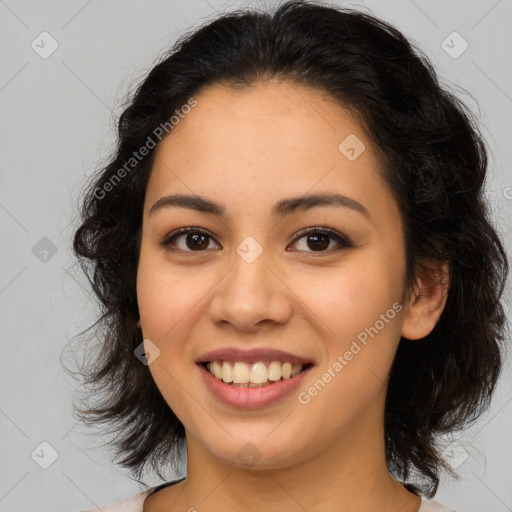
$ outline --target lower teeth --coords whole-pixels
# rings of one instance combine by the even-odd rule
[[[268,381],[265,383],[236,383],[232,382],[228,383],[224,383],[231,386],[243,388],[256,388],[265,387],[277,381]]]

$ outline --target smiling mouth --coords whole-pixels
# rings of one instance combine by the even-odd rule
[[[312,363],[294,363],[278,361],[259,361],[253,364],[249,364],[239,361],[228,361],[216,360],[214,361],[208,361],[201,364],[212,376],[230,386],[245,388],[256,388],[265,387],[282,380],[292,379],[313,365]]]

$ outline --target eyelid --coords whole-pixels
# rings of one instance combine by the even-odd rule
[[[298,251],[314,255],[322,255],[331,254],[340,250],[354,247],[350,239],[336,229],[326,225],[321,226],[312,226],[301,230],[295,234],[291,243],[295,243],[306,235],[316,233],[329,235],[333,239],[337,241],[340,247],[324,251]],[[202,228],[191,226],[180,228],[172,232],[164,237],[160,244],[164,249],[170,252],[179,252],[193,254],[203,253],[207,250],[199,251],[184,251],[180,249],[170,249],[171,243],[175,238],[181,235],[189,233],[199,233],[207,236],[219,245],[220,245],[210,233]]]
[[[205,235],[209,237],[213,240],[219,245],[215,240],[215,238],[207,231],[201,228],[194,226],[189,226],[175,230],[164,237],[160,244],[164,249],[173,252],[177,252],[194,253],[195,251],[183,251],[179,249],[170,249],[171,242],[176,238],[181,235],[189,233],[199,233]],[[199,253],[204,251],[197,251]]]
[[[321,226],[314,226],[302,229],[295,236],[292,243],[296,242],[301,238],[311,233],[317,233],[326,234],[337,241],[342,246],[346,248],[350,248],[354,246],[348,237],[343,234],[336,229],[327,225]],[[329,254],[337,250],[336,249],[327,251],[320,251],[316,254]],[[305,251],[314,255],[316,251]]]

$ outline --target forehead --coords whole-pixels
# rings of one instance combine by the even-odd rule
[[[387,193],[387,188],[380,174],[379,163],[371,142],[364,133],[354,115],[324,93],[288,82],[268,81],[240,89],[218,84],[207,88],[195,97],[197,104],[179,122],[157,147],[150,179],[148,184],[146,212],[162,194],[175,192],[192,193],[225,199],[240,207],[271,202],[280,198],[320,190],[339,191],[363,203],[371,203]]]
[[[173,129],[170,135],[159,145],[159,149],[164,149],[167,145],[174,146],[173,151],[180,142],[201,147],[201,154],[215,147],[230,148],[230,156],[255,148],[278,149],[293,149],[295,155],[303,155],[311,152],[316,147],[323,150],[328,149],[330,154],[337,155],[340,136],[356,132],[363,138],[362,129],[352,113],[322,91],[288,82],[271,80],[264,82],[259,82],[243,88],[237,88],[221,84],[216,84],[205,89],[196,98],[197,104]]]

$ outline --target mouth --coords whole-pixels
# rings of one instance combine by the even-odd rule
[[[280,381],[293,379],[313,366],[313,363],[301,362],[295,362],[275,360],[260,360],[249,364],[242,361],[231,361],[216,359],[217,360],[199,362],[198,365],[202,366],[216,379],[231,387],[244,388],[260,388],[270,386]]]

